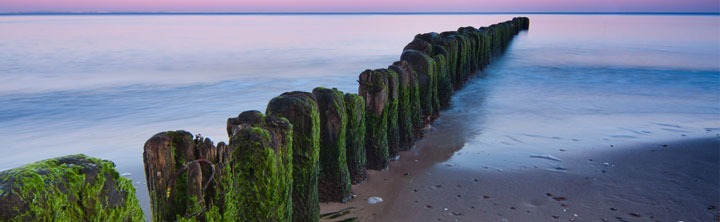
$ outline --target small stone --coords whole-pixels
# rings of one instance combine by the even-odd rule
[[[615,211],[617,211],[617,208],[610,208],[610,210]]]
[[[383,202],[383,199],[379,197],[372,197],[368,198],[368,203],[371,204],[377,204]]]
[[[628,214],[635,217],[640,217],[642,216],[638,213],[632,212]]]

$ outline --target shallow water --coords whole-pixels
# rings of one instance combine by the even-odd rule
[[[0,170],[56,156],[81,153],[113,160],[120,171],[136,182],[143,207],[147,207],[142,161],[142,145],[156,132],[183,129],[225,142],[225,120],[245,110],[264,110],[267,101],[283,92],[295,90],[309,91],[316,86],[335,87],[346,92],[357,92],[357,75],[367,68],[383,68],[399,58],[402,48],[416,33],[451,30],[461,26],[483,26],[511,19],[515,15],[210,15],[200,16],[117,15],[109,16],[0,16],[0,110],[0,135],[4,136]],[[720,16],[642,15],[530,15],[532,28],[516,37],[506,54],[454,96],[451,106],[434,125],[438,129],[459,130],[454,149],[460,150],[448,160],[458,168],[491,167],[510,170],[519,168],[532,155],[546,155],[549,148],[554,150],[580,143],[589,147],[643,141],[715,136],[720,125],[720,24]]]

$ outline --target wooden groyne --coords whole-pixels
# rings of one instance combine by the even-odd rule
[[[245,111],[227,121],[228,144],[220,142],[216,146],[210,139],[184,131],[169,131],[156,134],[145,143],[143,157],[153,221],[320,221],[319,201],[344,202],[351,199],[351,184],[361,183],[367,179],[367,169],[384,170],[402,151],[412,149],[416,141],[423,137],[423,129],[440,115],[440,110],[450,106],[452,94],[504,52],[514,36],[529,27],[529,18],[520,17],[487,27],[462,27],[455,31],[418,34],[404,47],[399,60],[384,68],[360,72],[358,93],[344,93],[336,89],[319,87],[310,92],[286,92],[272,99],[263,113],[259,111]],[[59,218],[77,221],[136,221],[144,215],[138,209],[132,186],[113,169],[95,179],[116,185],[106,192],[106,187],[82,186],[83,181],[72,180],[80,173],[86,178],[95,171],[71,168],[76,171],[63,171],[68,165],[63,158],[37,166],[47,167],[43,171],[13,170],[0,172],[0,220],[57,220],[44,209],[27,205],[28,201],[58,200],[59,195],[82,195],[88,203],[70,200],[67,207],[58,208],[53,201],[47,209],[63,212],[69,217]],[[99,171],[104,172],[110,167],[104,162],[83,164],[79,166],[104,166]],[[56,190],[54,195],[35,187],[46,186]],[[42,184],[28,178],[49,177]],[[104,197],[121,193],[120,200]],[[83,187],[93,188],[86,192]]]
[[[215,166],[196,165],[196,172],[206,172],[212,167],[216,172],[213,178],[204,177],[188,181],[192,174],[181,176],[187,183],[175,179],[173,185],[181,189],[206,192],[200,195],[185,191],[185,202],[170,202],[152,197],[154,221],[171,221],[180,219],[215,220],[229,220],[239,218],[243,221],[290,221],[319,221],[319,202],[345,202],[351,198],[350,185],[363,182],[367,177],[366,169],[384,170],[400,151],[412,149],[415,142],[423,136],[423,128],[439,116],[441,110],[450,106],[451,95],[504,51],[516,34],[529,28],[529,18],[514,18],[513,20],[482,28],[462,27],[455,31],[418,34],[404,48],[399,60],[386,68],[362,71],[359,76],[358,94],[346,94],[336,89],[319,87],[309,92],[287,92],[271,100],[264,115],[258,111],[246,112],[228,120],[229,147],[222,149],[218,148],[218,155],[230,157],[214,162]],[[146,167],[152,167],[162,162],[169,166],[147,169],[148,181],[169,180],[163,170],[179,175],[176,170],[195,160],[185,158],[183,164],[173,164],[173,156],[186,157],[182,155],[168,155],[146,160]],[[205,203],[193,203],[193,199],[206,198]],[[153,147],[146,147],[146,153],[153,152]],[[214,181],[204,188],[204,181]],[[214,191],[223,191],[220,196]]]

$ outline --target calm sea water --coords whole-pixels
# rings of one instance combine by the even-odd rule
[[[0,128],[1,142],[0,171],[31,162],[63,155],[82,153],[114,161],[121,172],[135,181],[146,208],[147,204],[142,165],[142,148],[145,141],[157,132],[184,129],[220,141],[226,141],[225,120],[243,111],[254,109],[263,111],[268,101],[283,92],[297,90],[310,91],[316,86],[335,87],[346,92],[357,92],[357,75],[364,69],[385,67],[398,59],[403,47],[416,33],[451,30],[461,26],[484,26],[507,20],[517,15],[197,15],[115,15],[111,16],[0,16]],[[502,150],[514,144],[540,147],[572,141],[593,144],[607,141],[662,140],[714,136],[720,125],[720,16],[648,15],[531,15],[531,29],[516,38],[505,55],[453,97],[453,105],[435,125],[461,127],[464,143],[462,152]],[[462,161],[472,155],[457,155],[452,161]]]

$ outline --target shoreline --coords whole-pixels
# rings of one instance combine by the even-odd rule
[[[356,198],[346,204],[336,203],[321,203],[321,214],[334,212],[350,207],[350,213],[340,218],[325,221],[337,221],[342,219],[356,217],[361,221],[473,221],[479,218],[483,221],[527,221],[540,219],[546,221],[598,221],[609,220],[632,221],[656,220],[689,221],[711,221],[720,219],[720,191],[715,187],[720,187],[720,153],[718,135],[682,139],[669,142],[635,142],[617,145],[617,149],[593,150],[573,158],[562,158],[566,170],[556,171],[541,168],[523,167],[513,170],[506,170],[491,168],[471,169],[454,166],[446,160],[458,150],[450,144],[444,147],[437,145],[444,142],[432,138],[436,133],[428,133],[429,137],[420,141],[416,149],[401,153],[400,160],[391,162],[390,169],[383,171],[369,171],[368,181],[352,187]],[[373,205],[367,204],[367,199],[373,196],[381,197],[385,201]]]

